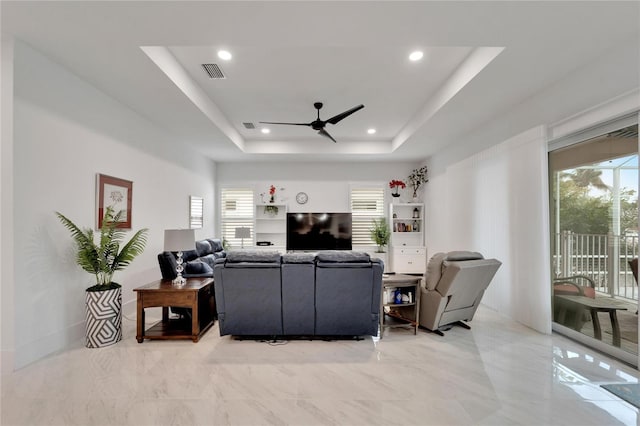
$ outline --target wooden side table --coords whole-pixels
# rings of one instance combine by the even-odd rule
[[[420,284],[422,276],[407,275],[401,274],[385,274],[382,281],[380,323],[380,339],[382,339],[385,328],[397,328],[397,327],[413,329],[416,335],[419,324]],[[406,295],[410,292],[412,295],[412,301],[405,303],[396,303],[392,300],[384,301],[384,293],[387,288],[397,288],[401,293]],[[395,311],[401,312],[401,315],[394,315]]]
[[[139,344],[145,339],[157,339],[161,340],[176,339],[192,339],[195,343],[213,325],[215,316],[215,303],[213,283],[213,278],[189,278],[183,286],[174,285],[171,280],[158,280],[134,289],[137,294],[137,333],[136,338]],[[162,307],[162,320],[145,330],[145,309],[150,307]],[[169,319],[169,307],[180,307],[189,308],[193,311],[191,321],[184,319]]]
[[[599,340],[602,340],[602,334],[600,322],[597,313],[600,312],[608,312],[612,326],[612,342],[614,346],[621,347],[621,338],[619,324],[617,317],[617,310],[627,310],[627,306],[611,298],[591,298],[583,296],[567,295],[556,295],[555,298],[556,303],[560,302],[560,307],[557,322],[564,325],[568,305],[577,308],[575,316],[576,320],[573,327],[576,331],[580,331],[582,325],[578,325],[578,316],[582,313],[582,309],[588,309],[590,313],[594,330],[594,337]]]

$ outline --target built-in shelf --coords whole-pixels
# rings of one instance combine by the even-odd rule
[[[287,206],[284,204],[256,204],[255,208],[254,241],[254,248],[268,250],[284,250],[286,247],[286,220]],[[260,241],[269,241],[272,245],[260,246],[256,245]]]
[[[420,274],[426,272],[426,251],[424,233],[426,222],[424,215],[424,204],[420,203],[399,203],[390,205],[389,215],[391,219],[391,236],[389,244],[390,256],[389,272],[402,273]]]

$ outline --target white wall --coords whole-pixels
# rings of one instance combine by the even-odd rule
[[[632,91],[637,91],[640,86],[640,53],[637,40],[630,40],[606,52],[591,63],[585,64],[548,87],[523,102],[497,114],[496,118],[479,128],[475,129],[465,137],[466,143],[457,143],[433,156],[430,162],[432,172],[438,172],[454,162],[459,161],[538,125],[551,125],[583,111],[609,101],[613,98]],[[588,125],[598,124],[593,122]]]
[[[14,204],[15,304],[16,367],[21,367],[50,353],[64,348],[84,337],[84,289],[92,284],[92,277],[77,267],[73,259],[71,238],[55,216],[53,211],[60,211],[81,226],[93,227],[95,223],[95,207],[96,173],[102,173],[133,181],[133,229],[150,228],[146,251],[126,270],[115,274],[115,280],[123,285],[123,301],[126,313],[135,313],[135,295],[131,289],[161,277],[156,256],[162,249],[164,228],[188,228],[188,196],[197,195],[205,197],[205,228],[196,232],[196,238],[214,236],[215,163],[192,153],[189,148],[172,139],[162,130],[24,44],[17,43],[15,50]]]
[[[431,252],[459,249],[472,249],[502,260],[503,264],[486,294],[483,303],[539,331],[548,333],[551,329],[549,270],[548,192],[545,136],[535,134],[542,131],[541,125],[548,126],[623,95],[637,98],[639,84],[637,40],[617,47],[576,70],[557,82],[462,138],[466,142],[454,144],[428,159],[431,180],[426,186],[427,213],[432,219],[428,222],[427,235]],[[615,117],[598,114],[597,121],[607,120]],[[582,127],[598,124],[581,120]],[[617,110],[621,114],[629,110]]]
[[[13,325],[14,309],[13,224],[13,67],[13,38],[2,32],[0,75],[0,94],[1,98],[0,109],[1,128],[0,141],[0,323],[0,374],[6,374],[13,370],[15,350],[15,331]]]
[[[271,183],[277,188],[276,201],[286,203],[290,212],[310,212],[317,211],[346,212],[350,211],[350,189],[352,185],[382,184],[386,189],[386,196],[389,195],[388,182],[393,179],[405,180],[409,173],[419,164],[411,162],[370,162],[366,163],[326,162],[317,163],[299,162],[282,163],[276,162],[264,162],[262,163],[219,163],[217,168],[218,176],[217,181],[220,186],[249,185],[254,188],[257,202],[261,202],[259,193],[265,193],[264,201],[268,201],[268,190]],[[309,201],[303,205],[296,204],[295,195],[300,191],[308,193]],[[402,194],[408,199],[412,194],[409,187]],[[279,191],[283,186],[286,191]]]
[[[427,192],[427,215],[433,219],[427,223],[431,252],[458,250],[480,251],[486,258],[496,258],[503,263],[483,298],[484,304],[532,328],[545,333],[551,333],[551,300],[549,280],[549,234],[545,127],[539,126],[463,160],[449,165],[445,171],[432,176]]]

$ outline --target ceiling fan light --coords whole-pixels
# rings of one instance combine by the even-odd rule
[[[367,131],[368,134],[372,135],[376,133],[376,129],[374,128],[369,128]]]
[[[219,50],[217,54],[220,59],[225,60],[230,60],[232,57],[231,53],[229,51],[223,50]]]
[[[409,55],[409,59],[414,62],[418,61],[423,58],[423,52],[421,51],[414,51]]]

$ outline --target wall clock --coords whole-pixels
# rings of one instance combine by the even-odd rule
[[[298,192],[296,196],[296,200],[298,204],[305,204],[308,200],[308,195],[304,192]]]

